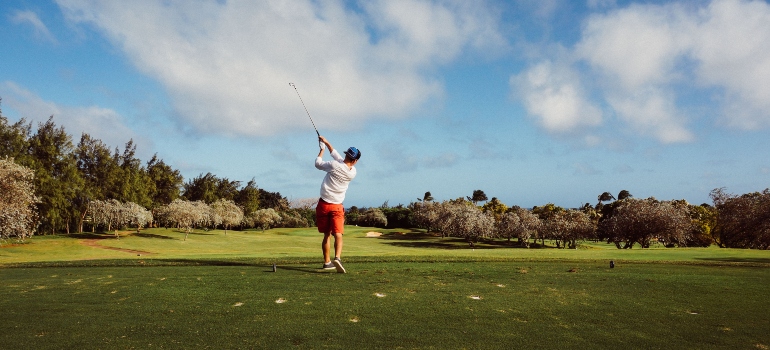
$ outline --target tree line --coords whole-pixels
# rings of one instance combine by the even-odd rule
[[[122,148],[112,147],[84,132],[76,143],[63,127],[56,125],[52,116],[46,121],[37,124],[36,128],[24,118],[11,124],[0,109],[0,209],[0,237],[24,237],[30,234],[48,234],[78,232],[100,228],[106,229],[139,222],[135,214],[133,220],[126,218],[142,209],[147,210],[150,220],[142,225],[156,225],[162,223],[151,218],[166,218],[164,209],[176,201],[199,202],[209,207],[223,200],[239,208],[244,218],[236,226],[256,225],[257,211],[271,208],[282,219],[272,222],[308,226],[314,224],[314,217],[301,209],[291,208],[289,201],[278,192],[270,192],[258,187],[254,178],[245,183],[206,173],[185,182],[179,170],[166,163],[156,153],[148,162],[143,162],[136,156],[136,144],[130,139]],[[218,220],[198,220],[195,225],[222,226]],[[227,221],[228,228],[234,226],[231,221]]]
[[[608,192],[600,193],[594,206],[587,202],[579,208],[562,208],[551,203],[527,209],[516,206],[509,207],[494,197],[490,201],[482,190],[474,190],[473,195],[436,203],[430,192],[406,206],[400,204],[391,208],[387,202],[377,208],[363,208],[351,207],[345,216],[348,223],[385,228],[405,228],[418,227],[445,237],[462,237],[472,246],[482,240],[503,239],[525,247],[548,240],[554,242],[557,248],[576,248],[579,241],[585,240],[604,241],[621,249],[636,247],[647,248],[655,244],[670,247],[704,247],[715,244],[720,247],[770,249],[770,189],[741,195],[728,194],[723,187],[710,192],[713,204],[693,205],[684,200],[658,200],[653,197],[641,199],[634,198],[627,190],[620,191],[617,197]]]
[[[11,125],[0,109],[0,239],[15,237],[22,239],[34,233],[47,234],[102,230],[113,231],[129,225],[140,229],[147,226],[175,227],[188,233],[194,228],[220,228],[227,229],[315,226],[315,198],[289,201],[279,193],[258,188],[254,178],[245,184],[209,173],[200,175],[185,182],[179,171],[155,155],[145,163],[137,158],[134,140],[128,141],[122,150],[116,147],[114,151],[100,140],[83,132],[78,143],[50,118],[33,129],[32,124],[23,119]],[[709,194],[714,204],[693,205],[683,200],[660,201],[654,198],[636,199],[625,189],[616,196],[608,192],[600,194],[595,205],[587,203],[579,208],[563,208],[550,203],[529,209],[506,205],[495,197],[490,200],[482,190],[476,190],[469,196],[436,203],[430,192],[408,205],[389,206],[387,201],[377,208],[350,207],[346,212],[346,223],[372,227],[405,228],[419,227],[443,236],[462,237],[472,245],[481,240],[504,239],[525,246],[550,239],[558,248],[575,248],[580,240],[605,241],[619,248],[646,247],[657,244],[673,247],[707,246],[713,244],[723,247],[770,249],[770,190],[739,195],[730,194],[720,187]]]

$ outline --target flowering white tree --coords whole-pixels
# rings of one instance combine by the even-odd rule
[[[93,224],[101,226],[106,226],[107,231],[111,231],[114,226],[116,238],[119,238],[118,231],[119,228],[127,223],[127,216],[123,204],[114,199],[104,201],[98,200],[91,201],[89,204],[89,210],[92,214]]]
[[[572,249],[577,248],[577,240],[586,238],[591,236],[595,230],[595,226],[593,222],[587,214],[581,211],[569,209],[569,210],[554,212],[543,224],[543,231],[547,232],[548,236],[555,240],[557,247],[568,247]]]
[[[280,222],[281,221],[281,217],[275,210],[271,208],[262,209],[255,211],[252,215],[252,219],[255,225],[261,227],[263,231]]]
[[[227,234],[227,230],[234,225],[239,225],[243,221],[244,215],[243,211],[240,207],[236,205],[234,201],[225,199],[221,199],[211,204],[211,210],[219,220],[221,225],[223,225],[225,229],[225,234]]]
[[[0,239],[6,240],[10,237],[15,237],[20,240],[33,235],[38,223],[38,215],[36,209],[36,204],[39,200],[34,194],[34,172],[30,169],[15,163],[12,157],[5,159],[0,159]]]
[[[197,201],[193,202],[179,199],[176,199],[171,203],[155,210],[165,225],[170,225],[174,226],[178,229],[184,230],[185,234],[184,240],[186,240],[190,232],[197,226],[207,225],[212,222],[211,215],[211,210],[208,205],[201,201]]]
[[[106,227],[107,231],[115,230],[115,236],[119,238],[118,230],[122,227],[128,225],[132,225],[136,226],[138,231],[143,227],[150,223],[153,219],[152,213],[143,207],[133,202],[122,203],[114,199],[104,201],[100,200],[91,201],[88,206],[88,210],[91,214],[91,217],[94,225]]]
[[[614,210],[611,217],[600,222],[599,227],[610,242],[615,243],[616,247],[625,249],[632,248],[636,242],[643,248],[649,247],[652,240],[657,239],[669,242],[685,242],[692,231],[692,221],[689,216],[689,209],[686,203],[659,201],[653,198],[641,199],[628,198],[621,201],[617,201],[618,205]]]
[[[138,233],[141,228],[151,223],[153,219],[152,213],[150,211],[136,203],[132,202],[128,202],[123,204],[124,214],[126,217],[126,222],[128,225],[132,225],[136,226]]]

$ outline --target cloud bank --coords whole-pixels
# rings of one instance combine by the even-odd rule
[[[744,130],[754,130],[770,127],[770,73],[770,5],[764,1],[715,0],[702,6],[696,6],[690,3],[668,3],[661,5],[636,4],[589,16],[584,22],[579,40],[562,59],[553,62],[547,59],[531,63],[528,69],[511,77],[511,85],[517,97],[522,100],[527,111],[546,131],[556,134],[584,133],[587,128],[600,127],[612,116],[630,132],[652,137],[663,143],[689,142],[697,137],[691,126],[693,120],[704,117],[694,114],[686,106],[704,104],[715,111],[713,117],[717,123]],[[688,96],[693,89],[711,95],[705,101],[690,101]]]
[[[431,76],[431,69],[450,62],[466,52],[476,50],[498,50],[506,44],[497,29],[498,18],[486,6],[460,1],[433,2],[417,1],[379,1],[365,2],[355,9],[348,8],[343,1],[227,1],[126,1],[56,0],[66,17],[72,23],[93,26],[126,54],[137,69],[158,80],[165,88],[170,96],[179,121],[200,131],[239,136],[266,136],[310,127],[301,105],[289,83],[294,82],[320,129],[350,130],[369,119],[403,119],[429,99],[442,97],[442,84]]]
[[[36,130],[36,122],[45,122],[49,116],[54,116],[54,121],[57,125],[64,126],[66,131],[73,137],[73,143],[78,144],[82,132],[86,133],[101,140],[111,147],[122,147],[129,139],[140,140],[146,144],[150,142],[138,136],[133,130],[125,126],[123,117],[113,110],[96,106],[83,107],[79,106],[68,106],[45,100],[34,93],[10,81],[0,83],[0,96],[4,97],[2,102],[22,116],[36,116],[28,122],[33,122],[33,130]]]

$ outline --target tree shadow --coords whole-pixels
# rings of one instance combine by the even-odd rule
[[[131,235],[144,238],[152,238],[165,239],[178,240],[181,238],[178,238],[162,235],[147,233],[134,233]]]
[[[81,232],[79,233],[71,233],[67,235],[67,236],[71,238],[82,239],[107,239],[112,238],[114,240],[115,236],[114,232],[107,233],[101,232]]]
[[[753,263],[770,264],[770,258],[751,258],[729,257],[725,257],[723,258],[696,258],[696,260],[712,261],[717,262],[742,263]]]
[[[207,266],[230,267],[245,267],[264,268],[264,272],[273,272],[273,265],[262,262],[255,262],[231,260],[187,259],[152,259],[156,262],[176,266]],[[293,266],[277,264],[276,267],[277,272],[284,270],[296,271],[306,273],[328,273],[330,272],[319,268],[315,268],[307,266]]]

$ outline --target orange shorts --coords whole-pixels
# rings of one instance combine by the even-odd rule
[[[344,206],[341,204],[333,204],[325,202],[323,199],[320,199],[316,208],[316,215],[318,231],[322,233],[344,233],[344,223],[345,215]]]

